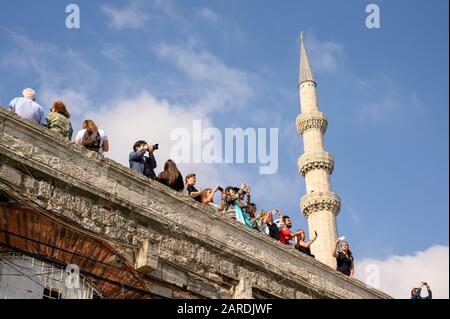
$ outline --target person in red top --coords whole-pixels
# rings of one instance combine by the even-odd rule
[[[292,223],[290,219],[290,217],[285,215],[282,219],[283,219],[283,223],[284,225],[282,229],[280,231],[280,242],[282,242],[284,244],[294,244],[290,241],[300,234],[300,231],[295,232],[297,233],[292,233],[290,230],[291,226],[292,228]]]

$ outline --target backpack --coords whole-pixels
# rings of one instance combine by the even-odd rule
[[[101,142],[100,134],[99,133],[97,129],[94,130],[94,131],[89,134],[88,130],[86,130],[83,136],[81,144],[89,150],[98,152],[100,148]]]

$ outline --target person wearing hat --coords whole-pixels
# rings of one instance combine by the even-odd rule
[[[154,150],[154,147],[148,144],[144,140],[140,140],[133,144],[133,151],[129,155],[129,160],[130,168],[135,171],[148,177],[155,180],[156,176],[154,170],[157,166],[155,158],[153,154]],[[148,156],[144,155],[148,152]]]
[[[8,109],[14,112],[22,117],[37,123],[43,125],[47,126],[47,122],[43,107],[36,102],[36,95],[34,90],[30,88],[27,88],[22,91],[22,96],[14,98],[9,104]]]

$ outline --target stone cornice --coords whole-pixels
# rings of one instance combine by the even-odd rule
[[[306,218],[311,214],[320,211],[330,211],[337,215],[339,213],[341,204],[339,196],[333,192],[312,192],[305,195],[301,198],[300,205],[302,211]]]
[[[326,152],[316,152],[312,153],[306,153],[299,157],[298,161],[298,165],[299,171],[304,176],[310,171],[316,169],[323,169],[327,171],[331,175],[333,171],[334,167],[334,161],[333,157],[330,153]]]
[[[328,123],[327,124],[327,119],[324,113],[320,112],[312,112],[308,113],[300,114],[296,119],[296,126],[299,133],[303,135],[304,132],[309,129],[317,129],[321,130],[323,134],[326,132],[327,127]]]

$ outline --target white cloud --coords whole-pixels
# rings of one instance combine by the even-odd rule
[[[70,85],[72,91],[80,91],[94,86],[98,78],[97,71],[82,57],[80,53],[71,49],[64,49],[49,43],[38,42],[22,34],[4,29],[2,30],[12,42],[11,49],[7,51],[0,53],[0,67],[7,69],[11,68],[14,72],[26,75],[28,80],[34,83],[39,83],[41,88],[53,90]],[[38,100],[41,97],[38,91],[37,93]]]
[[[392,80],[388,74],[382,73],[373,76],[369,79],[361,79],[360,77],[356,77],[354,81],[358,88],[358,92],[362,97],[364,101],[358,109],[358,117],[363,121],[375,122],[380,120],[391,114],[400,108],[400,99],[399,92],[401,91],[399,86]]]
[[[246,72],[228,67],[216,57],[208,51],[191,47],[183,47],[174,45],[160,44],[153,48],[158,56],[171,62],[194,82],[191,85],[189,92],[192,94],[196,94],[197,100],[194,105],[195,109],[207,113],[218,110],[224,107],[230,107],[234,108],[245,105],[255,94],[254,88],[251,84],[252,80],[250,75]]]
[[[197,119],[201,119],[205,126],[212,126],[209,119],[193,112],[186,106],[172,105],[167,101],[163,100],[158,100],[152,95],[146,91],[142,91],[137,97],[125,97],[109,103],[107,106],[101,107],[97,110],[89,112],[86,116],[95,120],[99,126],[105,130],[110,141],[110,151],[107,156],[127,166],[128,166],[128,156],[134,142],[140,139],[145,139],[150,144],[159,143],[161,148],[155,154],[158,160],[158,164],[159,168],[163,167],[164,161],[170,157],[170,146],[172,143],[169,138],[171,131],[176,128],[185,128],[192,134],[192,122]]]
[[[128,29],[139,29],[143,27],[148,24],[151,18],[146,11],[142,10],[142,1],[131,1],[123,7],[118,8],[110,4],[102,5],[101,10],[109,19],[109,25],[115,29],[119,30]]]
[[[127,53],[125,49],[121,46],[117,44],[105,44],[101,50],[101,54],[103,55],[111,61],[116,64],[122,64],[125,57]]]
[[[429,284],[433,293],[433,298],[449,298],[449,246],[436,245],[429,248],[424,251],[418,251],[412,255],[398,256],[391,256],[385,260],[367,259],[357,261],[355,266],[356,272],[356,277],[366,282],[370,273],[365,271],[370,269],[370,265],[376,265],[379,270],[379,289],[387,293],[396,298],[409,298],[411,289],[420,285],[420,282],[425,281]],[[427,296],[424,291],[422,295]]]
[[[332,41],[321,41],[316,38],[310,31],[309,33],[305,35],[305,45],[308,52],[308,56],[310,60],[312,65],[313,71],[329,73],[334,73],[337,69],[340,63],[341,58],[344,50],[344,46],[338,42]]]
[[[203,8],[198,11],[198,12],[200,16],[208,22],[212,24],[216,24],[221,21],[221,17],[214,11],[211,9],[207,8]]]
[[[57,100],[62,100],[67,106],[69,111],[73,116],[72,121],[77,121],[81,120],[80,116],[90,107],[88,93],[97,83],[98,75],[97,71],[84,59],[80,53],[71,49],[65,49],[52,44],[37,41],[17,32],[3,28],[0,31],[5,34],[7,39],[11,40],[10,50],[0,53],[0,67],[6,72],[11,71],[19,74],[19,78],[23,76],[23,87],[31,87],[35,89],[37,93],[37,100],[48,112],[51,105]],[[18,96],[21,92],[14,93]]]
[[[131,0],[121,7],[114,6],[110,4],[101,5],[101,11],[108,19],[108,23],[110,27],[117,30],[134,29],[134,30],[149,29],[156,24],[161,23],[166,17],[181,23],[185,20],[178,15],[170,0]]]
[[[68,109],[68,110],[72,117],[72,122],[78,119],[78,122],[81,122],[81,117],[89,110],[89,106],[92,105],[89,100],[87,93],[83,91],[76,91],[72,89],[58,89],[42,87],[41,92],[42,90],[41,100],[44,105],[51,106],[57,100],[62,100]]]
[[[394,100],[392,96],[379,97],[379,101],[375,101],[371,103],[364,104],[359,110],[359,115],[362,120],[376,121],[384,117],[393,111],[397,108],[397,104],[395,100]]]
[[[198,43],[190,42],[186,47],[163,44],[154,48],[160,57],[174,64],[189,80],[182,85],[187,92],[193,92],[191,101],[187,99],[181,104],[158,99],[148,91],[144,90],[138,95],[130,94],[124,86],[114,92],[114,97],[103,101],[101,105],[93,105],[94,92],[91,88],[96,82],[90,78],[97,78],[97,73],[77,52],[63,49],[55,45],[44,43],[36,43],[28,38],[17,34],[13,34],[14,45],[13,50],[21,58],[17,59],[12,55],[7,55],[9,59],[1,60],[2,65],[15,66],[23,70],[37,75],[36,82],[40,85],[43,100],[49,105],[57,99],[62,99],[67,105],[72,115],[72,124],[76,131],[82,119],[92,118],[101,128],[105,129],[110,141],[111,149],[106,155],[128,167],[128,155],[134,142],[139,139],[147,139],[149,143],[160,143],[160,149],[156,154],[158,162],[157,172],[161,171],[165,160],[170,157],[170,146],[174,143],[169,140],[171,129],[183,127],[192,133],[192,121],[200,118],[204,127],[215,127],[211,115],[218,110],[235,110],[243,106],[255,95],[255,82],[251,75],[241,70],[227,66],[224,62],[206,50],[198,48]],[[198,184],[200,188],[207,187],[235,185],[246,182],[253,187],[254,200],[268,208],[273,200],[266,197],[267,193],[274,194],[278,192],[280,187],[289,184],[278,175],[267,176],[254,174],[242,165],[224,164],[181,164],[180,169],[184,175],[192,171],[198,173]],[[125,76],[123,81],[136,84],[136,79]],[[70,64],[66,57],[75,58],[75,64]],[[120,58],[114,52],[111,57]],[[288,199],[289,195],[279,197]],[[108,54],[108,50],[104,50],[103,54]]]

